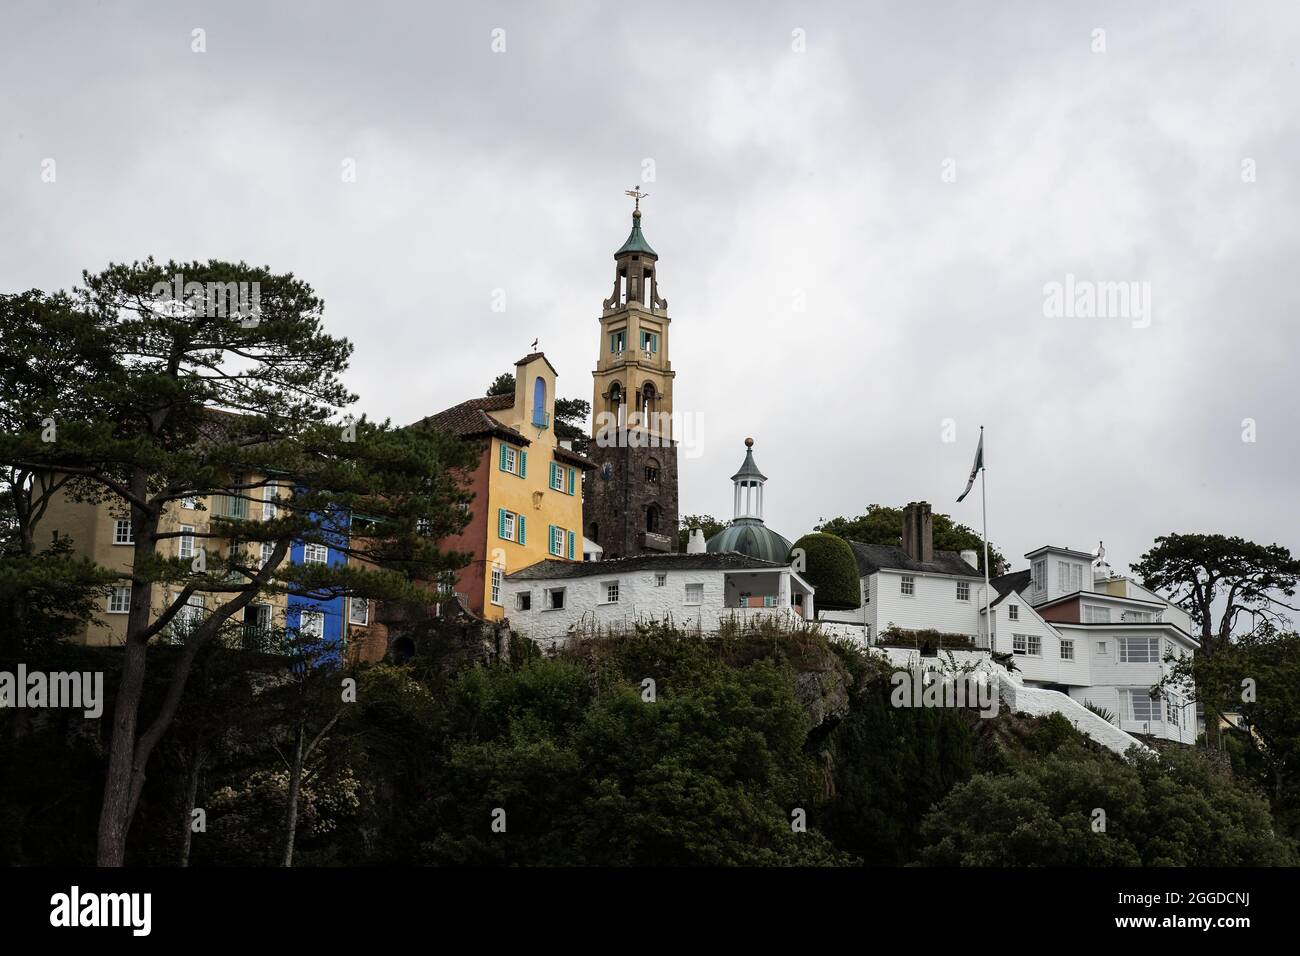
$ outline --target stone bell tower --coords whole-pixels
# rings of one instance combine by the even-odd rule
[[[657,272],[658,256],[642,234],[639,200],[646,195],[634,189],[627,193],[636,200],[629,237],[615,253],[614,289],[603,303],[597,364],[593,373],[593,438],[587,454],[598,467],[586,479],[584,487],[584,535],[600,545],[605,559],[676,550],[678,515],[677,448],[672,434],[673,373],[669,359],[669,318],[666,299],[661,296]]]

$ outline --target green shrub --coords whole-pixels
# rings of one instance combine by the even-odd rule
[[[810,533],[798,539],[793,546],[792,555],[803,552],[804,570],[799,571],[802,577],[816,588],[815,607],[827,610],[848,610],[860,607],[860,580],[856,560],[850,546],[844,539],[825,533]]]

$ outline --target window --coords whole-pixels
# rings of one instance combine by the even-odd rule
[[[317,640],[322,639],[324,632],[324,614],[319,611],[308,611],[304,610],[300,614],[299,632],[302,637]],[[269,611],[269,606],[263,605]]]
[[[684,603],[689,606],[697,606],[703,604],[703,583],[689,583],[685,585],[685,596]]]
[[[655,574],[655,587],[662,587],[666,586],[667,574],[662,572],[660,572]]]
[[[557,526],[551,525],[549,531],[549,551],[552,555],[559,556],[563,556],[564,552],[564,546],[565,534],[563,529]]]
[[[622,353],[626,347],[626,329],[611,333],[610,340],[610,349],[611,353],[616,354]]]
[[[127,586],[116,586],[111,589],[108,604],[108,613],[119,614],[126,614],[130,611],[131,588]]]
[[[550,462],[550,468],[549,483],[552,490],[562,491],[564,487],[564,470],[556,462]]]
[[[504,461],[503,470],[516,474],[517,462],[517,454],[514,448],[503,445],[503,459]]]
[[[531,610],[531,592],[526,591],[517,593],[516,598],[516,605],[518,610],[523,611],[527,611]]]
[[[871,598],[871,589],[868,580],[862,578],[861,586],[862,600],[863,604],[870,604]]]
[[[116,545],[129,545],[134,544],[133,528],[130,519],[116,519],[114,526],[114,536],[113,543]]]
[[[277,517],[278,511],[276,500],[278,492],[276,485],[272,483],[264,486],[263,491],[263,497],[262,516],[263,520],[270,520]]]
[[[956,586],[956,598],[960,601],[970,601],[970,586],[969,582],[959,581]]]
[[[640,334],[641,350],[652,353],[657,353],[658,349],[658,333],[650,332],[642,330]]]
[[[328,549],[325,545],[314,543],[309,543],[304,546],[303,559],[304,563],[316,563],[325,564],[328,560]]]
[[[1019,620],[1019,606],[1015,604],[1010,604],[1008,607],[1008,616],[1010,620]]]
[[[186,637],[201,621],[205,604],[204,597],[200,595],[192,595],[183,606],[178,609],[172,621],[170,630],[172,643],[182,643]]]
[[[1074,643],[1073,639],[1062,638],[1060,642],[1060,658],[1063,660],[1074,660]]]
[[[1084,604],[1083,609],[1085,623],[1110,623],[1111,618],[1110,613],[1110,608]]]
[[[1103,641],[1099,641],[1096,646],[1096,652],[1098,656],[1106,656],[1108,653],[1107,642]]]
[[[526,544],[526,517],[521,514],[516,514],[505,509],[498,509],[498,536],[505,540],[516,541],[520,544]]]
[[[1149,611],[1131,610],[1126,610],[1121,613],[1121,621],[1136,623],[1149,623],[1153,621],[1153,612]]]
[[[1045,559],[1033,561],[1031,574],[1033,590],[1040,591],[1046,589],[1046,569],[1047,563]]]
[[[1082,566],[1071,562],[1058,561],[1058,585],[1064,593],[1070,593],[1081,590],[1082,582]]]
[[[1013,653],[1017,655],[1032,656],[1042,656],[1041,637],[1037,635],[1013,634]]]
[[[1155,663],[1159,661],[1159,640],[1154,637],[1124,637],[1119,639],[1119,658],[1121,663]]]
[[[605,590],[605,599],[604,603],[618,603],[620,590],[619,581],[611,581],[609,582],[604,582],[603,586]]]
[[[544,379],[540,376],[535,379],[533,401],[534,405],[532,422],[535,426],[546,427],[549,423],[549,418],[546,409],[546,387]]]
[[[181,508],[187,510],[197,510],[198,504],[198,496],[186,496],[181,499]]]
[[[177,557],[183,559],[193,557],[195,548],[195,541],[194,536],[195,526],[189,525],[181,525],[180,529],[182,533],[177,540]]]
[[[353,596],[349,600],[349,609],[348,620],[350,624],[359,625],[369,625],[369,602],[366,598]]]
[[[1174,646],[1171,641],[1165,641],[1164,646],[1164,658],[1170,658],[1174,657]]]
[[[565,605],[565,588],[556,588],[547,590],[547,610],[557,610],[564,609]]]
[[[646,508],[646,531],[650,533],[658,533],[660,524],[660,511],[658,505],[652,504]]]
[[[1153,699],[1146,688],[1134,688],[1126,690],[1125,695],[1127,702],[1127,716],[1129,720],[1149,723],[1159,721],[1161,716],[1160,703],[1158,699]]]
[[[503,570],[499,567],[493,567],[491,571],[491,590],[490,599],[492,604],[500,606],[502,604],[501,595],[503,575]]]
[[[647,465],[645,468],[645,480],[649,483],[657,484],[659,480],[659,469],[657,465]]]
[[[246,646],[264,647],[271,634],[271,606],[267,604],[251,604],[245,607],[244,618],[244,640]]]
[[[261,566],[264,567],[270,562],[275,546],[274,542],[267,541],[260,544],[260,552]]]
[[[912,596],[915,592],[914,577],[910,575],[902,575],[900,585],[900,594],[908,596]]]
[[[1170,697],[1166,699],[1166,714],[1168,723],[1174,726],[1180,726],[1180,714],[1181,704],[1176,702],[1174,698]]]

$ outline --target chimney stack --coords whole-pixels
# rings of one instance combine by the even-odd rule
[[[933,561],[933,522],[931,505],[926,502],[910,502],[903,511],[902,548],[914,560],[924,562]]]

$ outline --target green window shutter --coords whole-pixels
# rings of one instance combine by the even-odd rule
[[[504,539],[506,536],[505,532],[506,512],[505,508],[498,508],[498,537]]]
[[[576,471],[573,468],[567,469],[567,492],[570,496],[575,494],[575,479]]]
[[[516,517],[518,536],[518,543],[522,545],[526,544],[526,520],[524,514],[520,514]]]
[[[549,467],[549,484],[552,489],[557,488],[557,475],[558,467],[556,463],[552,461]]]
[[[575,552],[575,533],[570,530],[567,534],[567,556],[569,560],[573,560]]]
[[[552,554],[556,554],[555,545],[555,525],[548,525],[548,553]]]
[[[499,445],[499,470],[506,471],[507,469],[507,447],[504,442]]]
[[[524,450],[520,450],[519,455],[519,476],[522,478],[526,477],[527,469],[527,452]]]

